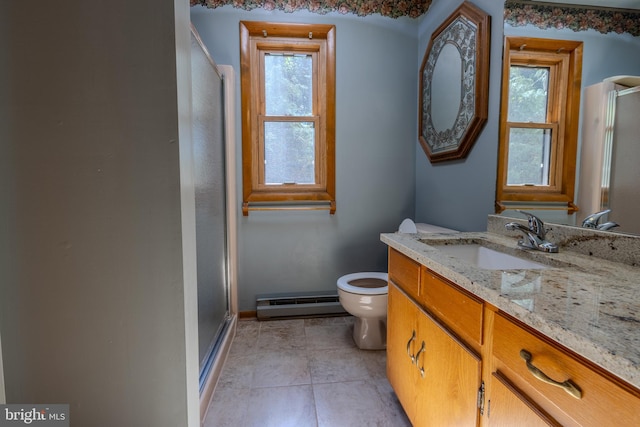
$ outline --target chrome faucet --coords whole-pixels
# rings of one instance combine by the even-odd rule
[[[524,248],[537,250],[545,252],[556,253],[558,252],[558,247],[557,245],[546,240],[546,232],[543,221],[541,219],[530,213],[519,210],[515,210],[527,216],[528,220],[528,227],[522,225],[513,221],[504,225],[509,230],[519,230],[524,234],[525,238],[518,241],[518,245]]]
[[[619,224],[610,221],[602,224],[599,223],[600,219],[611,211],[610,209],[606,209],[606,210],[591,214],[584,219],[582,223],[582,228],[589,228],[601,230],[606,231],[619,226]]]
[[[597,229],[603,231],[607,231],[611,229],[619,226],[619,224],[618,223],[609,221],[609,222],[604,223],[597,226]]]

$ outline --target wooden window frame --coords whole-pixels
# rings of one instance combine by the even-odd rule
[[[275,23],[251,21],[240,21],[241,72],[243,199],[243,215],[248,215],[249,210],[320,209],[328,209],[333,215],[336,209],[335,190],[335,26],[318,24]],[[264,182],[264,139],[263,124],[269,121],[313,121],[315,125],[315,184],[285,183],[271,186]],[[312,116],[266,116],[264,101],[264,57],[267,52],[282,53],[304,53],[312,55],[314,59]]]
[[[513,204],[519,207],[533,207],[537,204],[551,203],[557,205],[559,209],[566,209],[571,213],[578,209],[574,204],[576,161],[578,138],[583,42],[521,37],[505,37],[502,79],[502,89],[498,167],[496,193],[496,212],[499,213]],[[552,130],[552,145],[549,169],[549,186],[520,185],[507,185],[508,154],[510,131],[514,128],[535,128]],[[546,123],[508,123],[510,70],[513,65],[550,67],[549,97]],[[511,204],[506,206],[503,202]]]

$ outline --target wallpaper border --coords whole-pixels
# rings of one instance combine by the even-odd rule
[[[591,29],[603,34],[612,33],[628,33],[635,37],[640,36],[640,11],[633,10],[539,2],[524,0],[506,0],[504,7],[504,23],[515,27],[530,25],[543,29],[569,29],[577,32]],[[375,14],[392,18],[408,17],[417,18],[426,14],[433,0],[403,0],[399,1],[389,0],[190,0],[190,6],[201,5],[211,9],[228,6],[249,11],[260,8],[268,11],[279,10],[289,13],[301,10],[306,10],[313,13],[324,14],[333,12],[363,16]]]
[[[554,28],[559,29],[569,29],[577,32],[591,29],[603,34],[611,33],[611,32],[620,34],[627,33],[635,37],[640,36],[640,11],[631,10],[547,3],[534,2],[523,0],[506,0],[504,11],[504,22],[514,27],[532,25],[542,29]]]
[[[314,13],[325,14],[332,12],[343,14],[354,14],[360,16],[379,14],[386,17],[397,18],[405,16],[417,18],[426,13],[431,4],[432,0],[403,0],[399,1],[389,0],[275,0],[190,0],[191,6],[200,5],[210,8],[215,8],[230,5],[236,8],[250,11],[259,8],[266,10],[281,10],[289,13],[301,10],[307,10]]]

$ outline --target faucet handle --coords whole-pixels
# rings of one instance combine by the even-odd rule
[[[602,224],[598,224],[596,228],[599,230],[606,231],[607,231],[619,226],[619,224],[618,223],[609,221],[609,222],[604,223]]]
[[[543,240],[545,239],[546,231],[544,227],[544,222],[538,217],[528,212],[520,210],[515,210],[518,212],[523,214],[527,216],[529,228],[532,232],[536,234],[539,238]]]
[[[582,227],[587,228],[599,228],[599,222],[602,217],[607,214],[612,210],[608,209],[607,209],[602,211],[589,215],[584,219],[582,223]]]

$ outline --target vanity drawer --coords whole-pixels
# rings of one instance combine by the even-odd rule
[[[638,422],[640,411],[640,392],[584,359],[580,358],[551,340],[531,331],[516,321],[498,313],[495,317],[493,336],[493,371],[499,371],[534,402],[564,425],[602,426],[607,425],[633,425]],[[549,384],[541,380],[530,371],[534,367],[555,381],[562,382],[571,381],[579,390],[581,396],[575,397],[564,390],[570,387]],[[520,352],[524,350],[531,355],[529,368]]]
[[[422,285],[419,299],[426,309],[432,312],[454,332],[467,341],[476,351],[482,343],[483,317],[483,301],[441,278],[425,267],[422,267]]]
[[[401,288],[411,297],[415,299],[419,294],[420,272],[420,264],[396,250],[392,248],[389,248],[388,271],[389,279]]]

